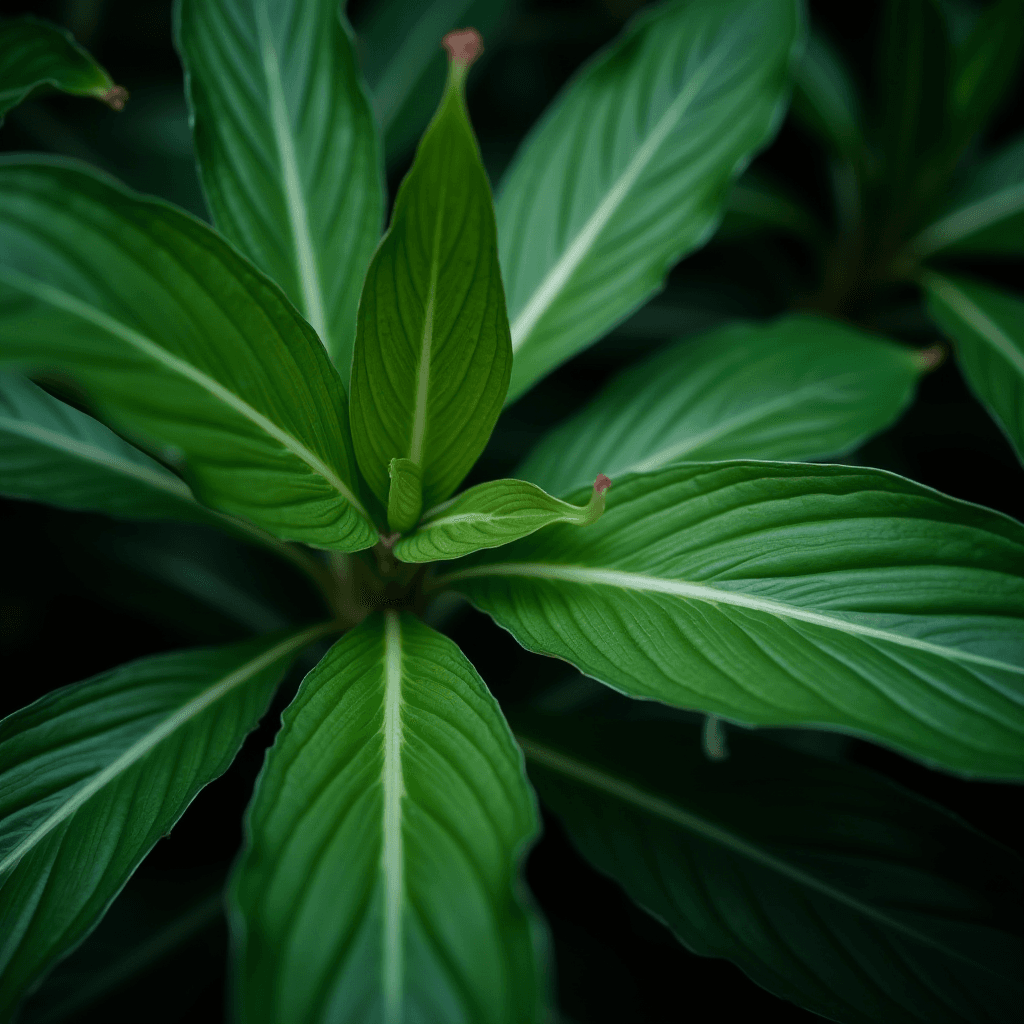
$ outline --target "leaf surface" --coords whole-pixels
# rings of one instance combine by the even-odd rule
[[[383,188],[377,132],[356,63],[351,32],[336,0],[181,0],[177,13],[177,44],[185,68],[196,155],[206,197],[217,229],[283,288],[322,340],[346,384],[349,377],[358,300],[365,272],[381,231]]]
[[[346,1020],[528,1023],[538,1018],[539,983],[530,920],[514,894],[517,860],[537,831],[536,815],[521,756],[496,703],[458,647],[405,613],[376,614],[339,641],[305,680],[268,755],[248,817],[248,842],[233,882],[233,918],[238,944],[237,995],[242,1018],[252,1022],[289,1020],[301,1024]]]
[[[862,158],[865,143],[862,135],[860,101],[851,75],[845,62],[827,39],[819,33],[811,31],[806,48],[795,70],[794,113],[838,154],[854,162],[859,162]]]
[[[502,266],[507,293],[515,362],[508,400],[513,400],[549,371],[598,338],[658,290],[671,266],[683,255],[704,243],[713,231],[733,180],[776,130],[786,85],[788,65],[799,25],[797,5],[789,0],[676,0],[641,14],[617,41],[591,61],[558,98],[521,149],[500,190],[497,208]]]
[[[963,774],[1024,778],[1024,527],[1003,515],[949,498],[883,471],[837,466],[734,462],[686,465],[617,480],[603,517],[585,532],[558,525],[499,549],[470,556],[435,581],[459,590],[531,650],[562,658],[621,692],[746,723],[770,725],[817,725],[868,737]]]
[[[0,165],[0,362],[19,368],[58,369],[81,383],[101,416],[183,462],[194,491],[205,504],[247,519],[277,536],[344,551],[371,547],[377,538],[354,487],[355,465],[348,433],[344,389],[313,332],[274,286],[206,226],[161,202],[142,199],[89,170],[55,161],[13,158]]]
[[[543,438],[517,472],[552,493],[563,494],[586,485],[600,471],[615,479],[631,471],[650,471],[679,462],[749,458],[791,460],[817,459],[844,454],[895,420],[912,399],[916,381],[925,364],[921,354],[823,318],[789,316],[767,325],[732,325],[698,339],[678,342],[621,375],[581,412]]]

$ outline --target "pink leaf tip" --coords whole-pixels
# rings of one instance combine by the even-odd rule
[[[466,28],[452,31],[445,35],[442,41],[453,63],[467,69],[479,56],[483,51],[483,42],[480,33],[474,28]]]
[[[128,91],[124,87],[115,85],[98,97],[112,109],[119,112],[123,109],[129,97]]]
[[[936,344],[927,348],[918,350],[915,354],[919,367],[925,372],[929,372],[933,371],[943,363],[947,352],[942,344]]]
[[[611,479],[607,476],[603,474],[599,474],[596,479],[594,485],[595,492],[599,494],[603,494],[609,490],[612,485]]]

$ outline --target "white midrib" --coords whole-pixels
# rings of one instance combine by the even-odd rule
[[[1024,353],[1017,349],[1009,336],[981,309],[963,292],[948,279],[934,273],[928,273],[924,278],[928,286],[941,295],[944,300],[955,309],[970,326],[976,331],[1001,355],[1009,362],[1018,375],[1024,378]]]
[[[781,618],[805,622],[848,634],[882,641],[936,655],[951,660],[996,669],[1024,676],[1024,667],[846,620],[830,615],[773,600],[705,585],[617,570],[536,563],[506,563],[463,569],[437,578],[433,585],[440,586],[462,579],[511,576],[538,578],[590,585],[606,586],[627,591],[665,594],[680,598],[744,608]]]
[[[665,140],[697,96],[721,60],[721,55],[708,56],[696,69],[684,88],[659,119],[653,130],[580,230],[568,245],[559,259],[551,268],[511,325],[512,348],[514,353],[525,344],[537,323],[557,297],[594,245],[603,229],[630,192]]]
[[[280,444],[321,477],[364,517],[369,521],[368,513],[352,492],[328,466],[296,438],[286,432],[253,407],[202,371],[164,349],[156,342],[113,317],[67,293],[8,268],[0,269],[0,277],[13,287],[66,311],[111,333],[170,370],[189,380],[246,419]]]
[[[383,761],[381,779],[383,794],[383,825],[381,864],[384,888],[382,979],[383,1024],[400,1024],[403,1014],[404,968],[402,926],[404,895],[404,858],[402,828],[402,800],[404,789],[401,747],[403,742],[401,717],[402,699],[402,640],[400,616],[395,612],[386,612],[385,617],[384,646],[384,676]]]
[[[18,861],[53,830],[69,818],[91,798],[154,750],[156,746],[226,695],[272,664],[324,634],[331,627],[317,626],[294,635],[271,648],[221,679],[177,710],[170,714],[137,740],[113,761],[94,776],[30,831],[25,837],[0,863],[0,877],[16,865]]]
[[[259,1],[256,6],[262,65],[270,104],[270,114],[277,152],[281,168],[291,239],[303,297],[303,312],[325,346],[330,351],[321,280],[311,235],[308,206],[299,174],[294,141],[282,83],[279,64],[265,3]]]
[[[1007,187],[991,195],[953,212],[932,224],[919,235],[913,244],[913,249],[918,255],[927,256],[942,248],[955,243],[997,222],[1024,210],[1024,183],[1019,183]]]
[[[527,523],[537,520],[548,522],[572,521],[586,515],[587,509],[569,505],[565,511],[554,514],[547,510],[541,510],[503,514],[499,513],[463,513],[424,522],[417,532],[421,534],[434,528],[461,523],[476,523],[481,524],[517,521]]]
[[[648,792],[637,786],[525,737],[516,736],[526,757],[567,777],[666,821],[760,865],[825,896],[884,926],[953,957],[997,974],[995,970],[981,959],[975,960],[945,946],[933,937],[894,918],[882,910],[854,897],[731,832],[681,808],[670,801]]]

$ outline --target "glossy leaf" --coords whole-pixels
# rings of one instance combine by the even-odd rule
[[[6,113],[24,100],[38,87],[50,86],[70,94],[100,99],[119,111],[127,100],[127,92],[115,84],[111,78],[73,38],[70,33],[56,25],[31,17],[0,20],[0,126]]]
[[[456,646],[409,615],[390,612],[372,617],[337,643],[302,685],[265,764],[248,817],[248,842],[233,883],[233,915],[239,956],[236,985],[241,1019],[251,1022],[422,1021],[524,1023],[538,1019],[540,987],[529,919],[514,894],[516,863],[537,830],[536,816],[520,753],[494,699]]]
[[[553,523],[567,523],[577,526],[587,526],[597,521],[605,507],[605,496],[612,483],[607,476],[598,475],[587,503],[579,506],[564,502],[546,493],[534,484],[519,480],[497,480],[478,485],[429,512],[412,535],[399,541],[394,550],[397,558],[406,562],[427,562],[455,558],[486,548],[497,547],[529,535]]]
[[[163,454],[183,456],[189,481],[202,502],[249,520],[278,536],[345,551],[369,547],[378,539],[354,490],[354,462],[347,430],[344,390],[314,334],[275,287],[205,225],[163,203],[138,197],[93,172],[54,161],[13,158],[0,166],[0,362],[18,367],[56,368],[80,381],[100,414],[120,429],[162,446]]]
[[[855,162],[861,159],[864,151],[859,98],[848,68],[830,43],[820,33],[812,32],[809,36],[806,48],[795,70],[795,85],[793,109],[798,118],[827,143],[834,152]]]
[[[760,986],[830,1020],[856,1024],[931,1024],[936,1021],[1009,1022],[1024,998],[1021,974],[1022,866],[1018,857],[939,808],[862,769],[789,750],[739,730],[731,731],[729,759],[712,764],[700,751],[699,728],[670,723],[586,720],[575,714],[571,719],[525,722],[517,731],[540,796],[561,820],[580,853],[668,927],[695,954],[730,958]]]
[[[421,142],[413,165],[398,192],[391,224],[371,263],[360,304],[352,382],[351,409],[352,434],[360,469],[377,497],[386,503],[390,487],[389,467],[393,458],[406,458],[422,469],[423,506],[428,508],[449,497],[473,465],[490,436],[507,389],[511,360],[508,326],[497,253],[495,223],[489,187],[465,107],[464,78],[475,53],[453,58],[449,83],[437,115]]]
[[[1001,427],[1020,458],[1024,461],[1024,299],[983,285],[930,273],[923,278],[929,295],[928,312],[946,335],[953,341],[959,364],[971,388]]]
[[[350,30],[336,0],[182,0],[177,10],[177,40],[185,70],[197,159],[208,204],[218,230],[283,288],[323,341],[345,382],[349,376],[358,300],[365,272],[381,231],[383,189],[377,133],[356,62]]]
[[[650,471],[679,462],[745,458],[791,460],[817,459],[844,454],[895,420],[913,397],[915,384],[928,356],[822,318],[799,315],[783,318],[767,325],[732,325],[697,340],[677,343],[621,375],[581,412],[544,438],[519,469],[519,475],[559,495],[586,485],[596,472],[604,472],[614,479],[633,471]]]
[[[705,242],[715,227],[732,181],[777,128],[799,16],[793,0],[676,0],[640,14],[613,45],[591,61],[563,92],[524,145],[501,187],[497,208],[502,262],[515,356],[509,400],[513,400],[546,373],[594,341],[659,289],[667,272],[680,257]]]
[[[876,739],[929,762],[967,774],[1024,779],[1024,527],[1003,515],[952,499],[888,473],[862,468],[758,462],[689,464],[617,480],[603,517],[585,532],[558,525],[505,547],[471,556],[435,580],[462,592],[531,650],[560,657],[621,692],[752,724],[823,726]]]
[[[408,459],[396,459],[391,460],[389,468],[390,486],[388,498],[388,520],[391,530],[399,532],[405,532],[413,528],[420,517],[422,509],[422,472],[419,466]]]
[[[263,639],[225,648],[180,652],[143,659],[51,693],[0,723],[0,1014],[5,1020],[38,977],[76,944],[93,928],[145,855],[172,827],[198,792],[227,769],[248,733],[262,716],[287,664],[297,651],[324,632],[321,627],[270,640]]]

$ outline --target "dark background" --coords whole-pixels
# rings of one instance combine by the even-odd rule
[[[4,678],[0,714],[11,712],[49,690],[147,654],[233,639],[319,614],[316,597],[285,565],[196,528],[129,525],[9,500],[1,503],[0,646]],[[160,842],[94,936],[47,984],[25,1020],[154,1022],[222,1020],[226,934],[215,896],[240,842],[241,816],[280,713],[310,662],[297,668],[229,773],[202,793],[169,838]],[[787,1021],[819,1019],[760,991],[729,963],[691,956],[656,922],[577,856],[551,819],[527,866],[530,884],[552,927],[561,1008],[572,1022],[662,1022],[710,1012],[727,1019],[774,1012]],[[0,136],[0,149],[56,151],[95,163],[142,191],[166,198],[206,217],[192,161],[179,64],[171,43],[171,0],[4,0],[3,15],[30,12],[66,25],[132,95],[122,115],[90,102],[59,96],[38,97],[11,114]],[[813,303],[822,270],[813,252],[779,233],[744,234],[730,221],[721,235],[674,270],[665,291],[601,342],[549,377],[506,413],[470,482],[508,473],[544,430],[576,408],[615,372],[659,345],[737,317],[761,318]],[[522,2],[471,81],[470,107],[492,181],[496,182],[521,138],[576,66],[616,34],[639,4],[631,0]],[[851,461],[890,469],[945,492],[1024,519],[1024,476],[1012,450],[948,361],[922,382],[916,403],[895,427],[868,443]],[[983,831],[1019,849],[1020,789],[967,781],[929,771],[877,746],[843,740],[844,757],[877,769],[956,812]],[[456,609],[446,624],[504,705],[519,703],[566,679],[566,666],[528,655],[506,634],[477,614]],[[875,67],[881,4],[811,2],[811,18],[847,58],[869,103],[884,104],[887,90]],[[825,159],[816,141],[790,119],[754,168],[786,186],[828,222],[831,216]],[[917,346],[938,341],[913,291],[894,286],[839,314]],[[1024,129],[1019,79],[984,143],[991,147]],[[959,267],[1021,289],[1021,264],[974,262]],[[407,153],[388,168],[391,195],[408,165]],[[349,5],[357,29],[373,4]]]

